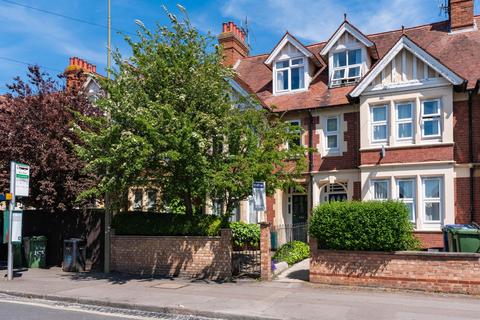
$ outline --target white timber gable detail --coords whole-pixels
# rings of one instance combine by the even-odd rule
[[[314,74],[315,67],[320,64],[318,60],[311,51],[304,46],[294,37],[287,32],[265,61],[266,65],[271,66],[273,83],[273,92],[275,95],[303,91],[307,90]]]
[[[416,44],[406,36],[402,36],[398,42],[389,51],[359,83],[351,92],[350,96],[356,98],[363,94],[366,95],[378,94],[380,92],[391,92],[422,88],[444,86],[449,84],[458,85],[464,84],[464,79],[457,75],[431,55]]]

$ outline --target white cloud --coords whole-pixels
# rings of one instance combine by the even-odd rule
[[[75,55],[81,57],[94,63],[100,63],[104,61],[104,48],[95,48],[93,50],[83,44],[77,33],[71,31],[57,18],[32,12],[27,9],[14,6],[4,5],[0,11],[0,19],[3,23],[0,27],[0,33],[9,34],[11,38],[15,38],[19,40],[4,43],[4,47],[0,47],[0,50],[8,48],[12,52],[16,52],[32,50],[39,47],[49,48],[58,53],[69,55]],[[89,47],[95,44],[88,43]]]
[[[371,33],[399,29],[401,25],[412,26],[428,22],[432,9],[438,10],[436,1],[426,0],[358,0],[346,1],[324,0],[299,0],[295,1],[285,0],[268,0],[264,1],[250,0],[227,0],[222,9],[222,15],[238,19],[244,19],[247,15],[249,20],[269,31],[281,34],[287,30],[294,35],[310,41],[320,41],[327,40],[343,20],[343,14],[348,13],[348,19],[364,33]]]

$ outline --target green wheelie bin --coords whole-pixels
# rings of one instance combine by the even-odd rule
[[[450,230],[457,252],[467,252],[480,253],[480,229],[454,229]]]
[[[24,244],[27,267],[32,268],[46,268],[46,252],[47,238],[44,236],[35,236],[33,237],[26,237],[22,240],[24,240]]]

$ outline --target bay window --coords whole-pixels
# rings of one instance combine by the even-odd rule
[[[295,58],[276,62],[275,65],[275,75],[276,79],[275,84],[275,92],[284,92],[298,90],[305,88],[305,58]]]
[[[326,118],[325,130],[325,134],[326,150],[329,151],[338,151],[339,149],[339,117],[337,116],[334,116]]]
[[[423,178],[422,184],[423,188],[423,209],[424,219],[426,223],[440,223],[442,214],[441,212],[442,208],[441,199],[441,194],[442,182],[441,178]]]
[[[421,122],[422,128],[422,136],[426,138],[436,137],[440,137],[441,127],[441,115],[440,100],[427,100],[422,102],[422,118]]]
[[[413,103],[400,103],[396,105],[396,122],[397,140],[411,140],[413,137]]]
[[[373,199],[376,200],[385,200],[389,199],[389,180],[373,180],[372,183]]]
[[[397,182],[397,198],[406,205],[409,215],[409,221],[414,222],[416,221],[415,212],[415,179],[398,179]]]
[[[387,106],[385,105],[383,106],[376,106],[372,107],[371,111],[372,127],[372,142],[385,142],[387,139],[388,129]]]
[[[361,49],[357,49],[353,50],[348,50],[336,53],[333,54],[333,61],[332,80],[331,82],[332,86],[336,86],[350,83],[354,82],[360,79],[361,75],[362,59],[362,54]]]

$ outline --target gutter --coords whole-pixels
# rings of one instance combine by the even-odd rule
[[[309,200],[310,198],[309,205],[313,213],[313,150],[312,152],[313,144],[313,124],[314,126],[313,120],[312,109],[308,110],[309,117],[309,121],[308,128],[309,134],[308,145],[309,149],[308,156],[309,160],[308,167],[309,179]]]

